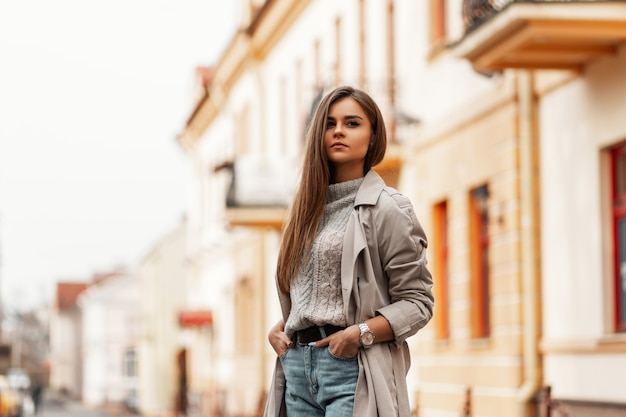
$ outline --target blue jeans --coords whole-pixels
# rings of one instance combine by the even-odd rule
[[[289,349],[281,358],[284,373],[286,380],[286,391],[285,395],[286,407],[288,417],[352,417],[353,413],[354,399],[359,370],[357,358],[341,358],[330,353],[328,347],[316,348],[296,343],[294,348]]]

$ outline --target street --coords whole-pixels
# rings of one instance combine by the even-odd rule
[[[40,412],[38,413],[38,417],[110,417],[114,416],[119,417],[128,417],[139,416],[136,414],[131,413],[109,410],[102,408],[94,408],[85,406],[78,402],[46,391]]]

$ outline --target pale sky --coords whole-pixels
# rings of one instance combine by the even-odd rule
[[[175,141],[193,108],[194,68],[215,63],[236,30],[238,0],[0,0],[0,295],[6,308],[22,310],[50,302],[56,281],[88,281],[94,273],[107,271],[119,265],[134,267],[158,240],[178,225],[187,207],[189,159]]]

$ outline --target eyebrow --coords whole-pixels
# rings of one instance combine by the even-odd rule
[[[344,119],[350,119],[357,118],[363,120],[363,118],[361,116],[357,115],[347,115],[342,118]],[[335,118],[331,116],[328,116],[328,119],[332,119],[334,120]]]

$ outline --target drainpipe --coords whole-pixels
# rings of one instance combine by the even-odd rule
[[[537,119],[537,105],[534,95],[534,86],[533,73],[528,70],[521,70],[516,73],[519,137],[520,187],[521,243],[522,302],[523,372],[524,380],[517,392],[518,406],[517,417],[530,417],[530,404],[539,390],[542,379],[540,372],[540,358],[539,347],[541,307],[540,268],[540,245],[539,234],[540,230],[539,211],[539,175]]]
[[[263,330],[262,333],[260,349],[260,381],[259,392],[264,393],[267,379],[266,352],[266,344],[267,338],[266,336],[268,327],[266,310],[267,306],[267,281],[270,277],[267,276],[266,260],[267,252],[267,235],[269,231],[269,228],[262,228],[259,230],[260,252],[260,261],[259,270],[261,271],[260,278],[260,284],[258,290],[258,295],[260,298],[260,316],[259,321]]]
[[[266,91],[264,83],[264,75],[262,72],[262,63],[255,55],[255,51],[251,49],[250,56],[252,61],[251,65],[255,76],[258,89],[258,95],[257,100],[259,104],[260,117],[258,122],[259,126],[258,132],[261,145],[262,152],[266,154],[269,153],[269,145],[266,139],[266,122],[267,118],[266,103],[267,98],[266,95]]]

